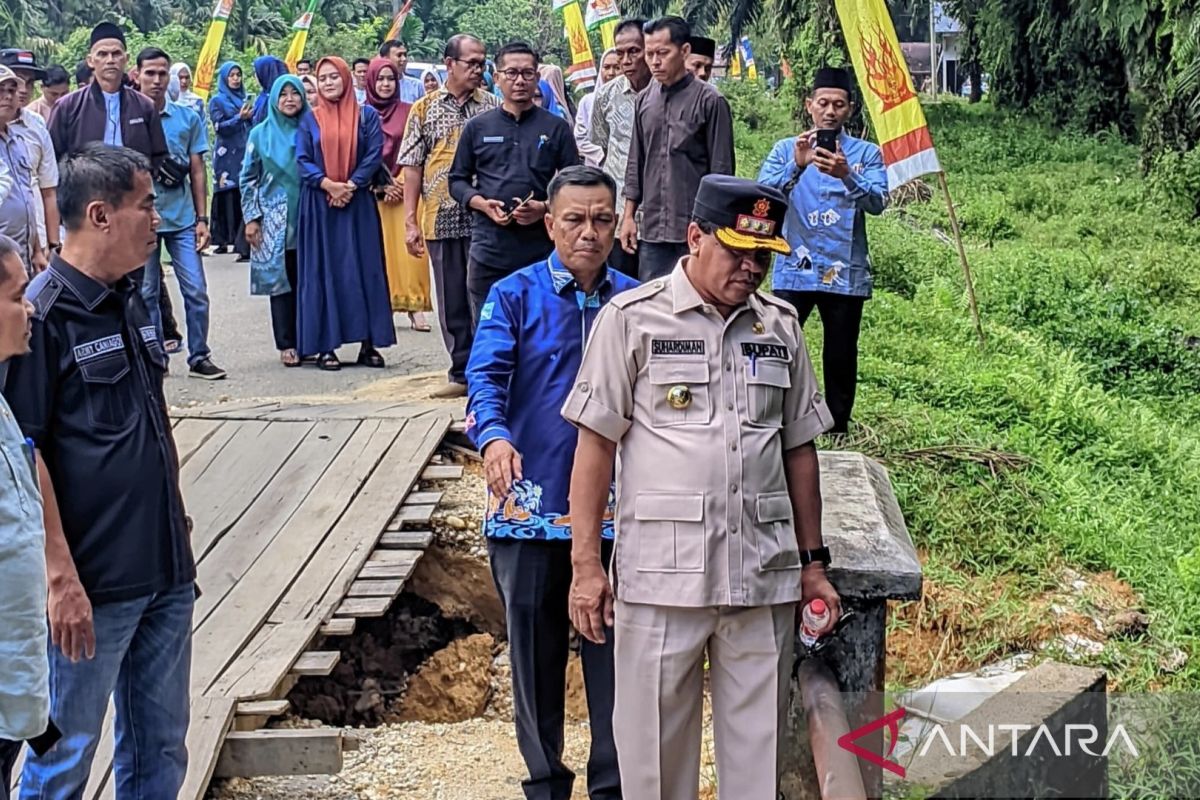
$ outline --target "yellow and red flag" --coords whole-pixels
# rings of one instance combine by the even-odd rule
[[[577,86],[586,88],[594,83],[597,74],[590,42],[579,0],[554,0],[554,10],[562,9],[564,21],[564,32],[570,46],[572,60],[572,64],[565,72],[565,77]]]
[[[394,17],[392,24],[385,37],[385,41],[391,40],[399,38],[402,29],[408,15],[411,11],[413,4],[413,0],[407,0]]]
[[[889,187],[893,189],[923,175],[942,171],[922,108],[902,54],[894,27],[884,0],[836,0],[836,8],[842,24],[845,39],[871,120],[877,132],[887,170]]]
[[[319,4],[320,0],[310,0],[306,10],[294,23],[292,27],[294,34],[284,60],[290,72],[295,73],[298,62],[302,59],[312,21]]]
[[[192,90],[203,99],[207,100],[212,90],[216,74],[218,56],[228,20],[233,10],[234,0],[216,0],[209,28],[197,60]]]

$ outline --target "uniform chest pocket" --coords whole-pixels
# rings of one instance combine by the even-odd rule
[[[651,360],[649,364],[649,379],[653,396],[653,426],[658,427],[707,424],[711,418],[711,408],[709,386],[709,366],[707,361],[688,361],[671,359]]]
[[[744,367],[747,417],[749,424],[767,427],[781,427],[785,393],[791,386],[789,363],[781,360],[761,359],[748,360]]]
[[[91,359],[79,365],[85,388],[89,420],[95,428],[110,431],[119,431],[130,427],[137,417],[137,405],[128,386],[124,385],[131,368],[127,353],[122,350]]]
[[[705,568],[706,539],[704,521],[704,493],[639,492],[635,497],[634,516],[636,520],[637,557],[636,566],[638,572],[703,572]]]

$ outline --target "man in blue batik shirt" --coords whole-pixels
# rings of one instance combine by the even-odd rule
[[[777,258],[773,272],[773,293],[795,306],[803,326],[814,307],[819,311],[824,329],[823,366],[827,403],[835,423],[830,433],[847,433],[855,398],[859,332],[864,302],[872,293],[872,277],[864,214],[881,214],[887,203],[887,176],[879,146],[851,136],[842,129],[853,111],[850,76],[844,69],[819,69],[805,106],[818,128],[777,142],[760,171],[758,181],[783,190],[790,200],[783,231],[793,251],[790,256]],[[820,129],[836,132],[836,152],[816,146]]]
[[[637,286],[636,281],[605,266],[616,235],[616,188],[612,179],[597,168],[576,166],[563,169],[548,185],[546,226],[555,247],[551,255],[496,282],[485,300],[468,365],[468,432],[483,455],[489,500],[484,526],[493,576],[507,617],[518,745],[530,774],[523,784],[527,800],[568,800],[575,776],[561,761],[569,630],[568,593],[572,577],[568,493],[578,431],[557,413],[574,385],[589,330],[602,305],[618,293]],[[612,733],[613,693],[612,634],[603,645],[581,642],[581,655],[593,737],[587,773],[591,800],[620,800],[620,779]],[[613,531],[610,518],[603,525],[605,561],[610,557]]]

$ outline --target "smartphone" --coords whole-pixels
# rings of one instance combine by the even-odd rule
[[[831,153],[836,153],[838,145],[838,131],[835,129],[818,129],[816,133],[816,147],[823,149]]]

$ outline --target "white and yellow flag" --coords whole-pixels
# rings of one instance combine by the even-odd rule
[[[229,18],[233,10],[234,0],[216,0],[209,28],[197,60],[193,83],[193,91],[202,98],[207,100],[213,88],[220,49]]]
[[[592,31],[599,29],[603,48],[607,50],[615,46],[615,28],[621,17],[621,13],[616,0],[586,0],[586,6],[585,23],[587,30]]]
[[[302,59],[312,21],[319,4],[320,0],[310,0],[306,10],[294,23],[292,27],[294,34],[284,60],[290,72],[295,73],[298,62]]]

